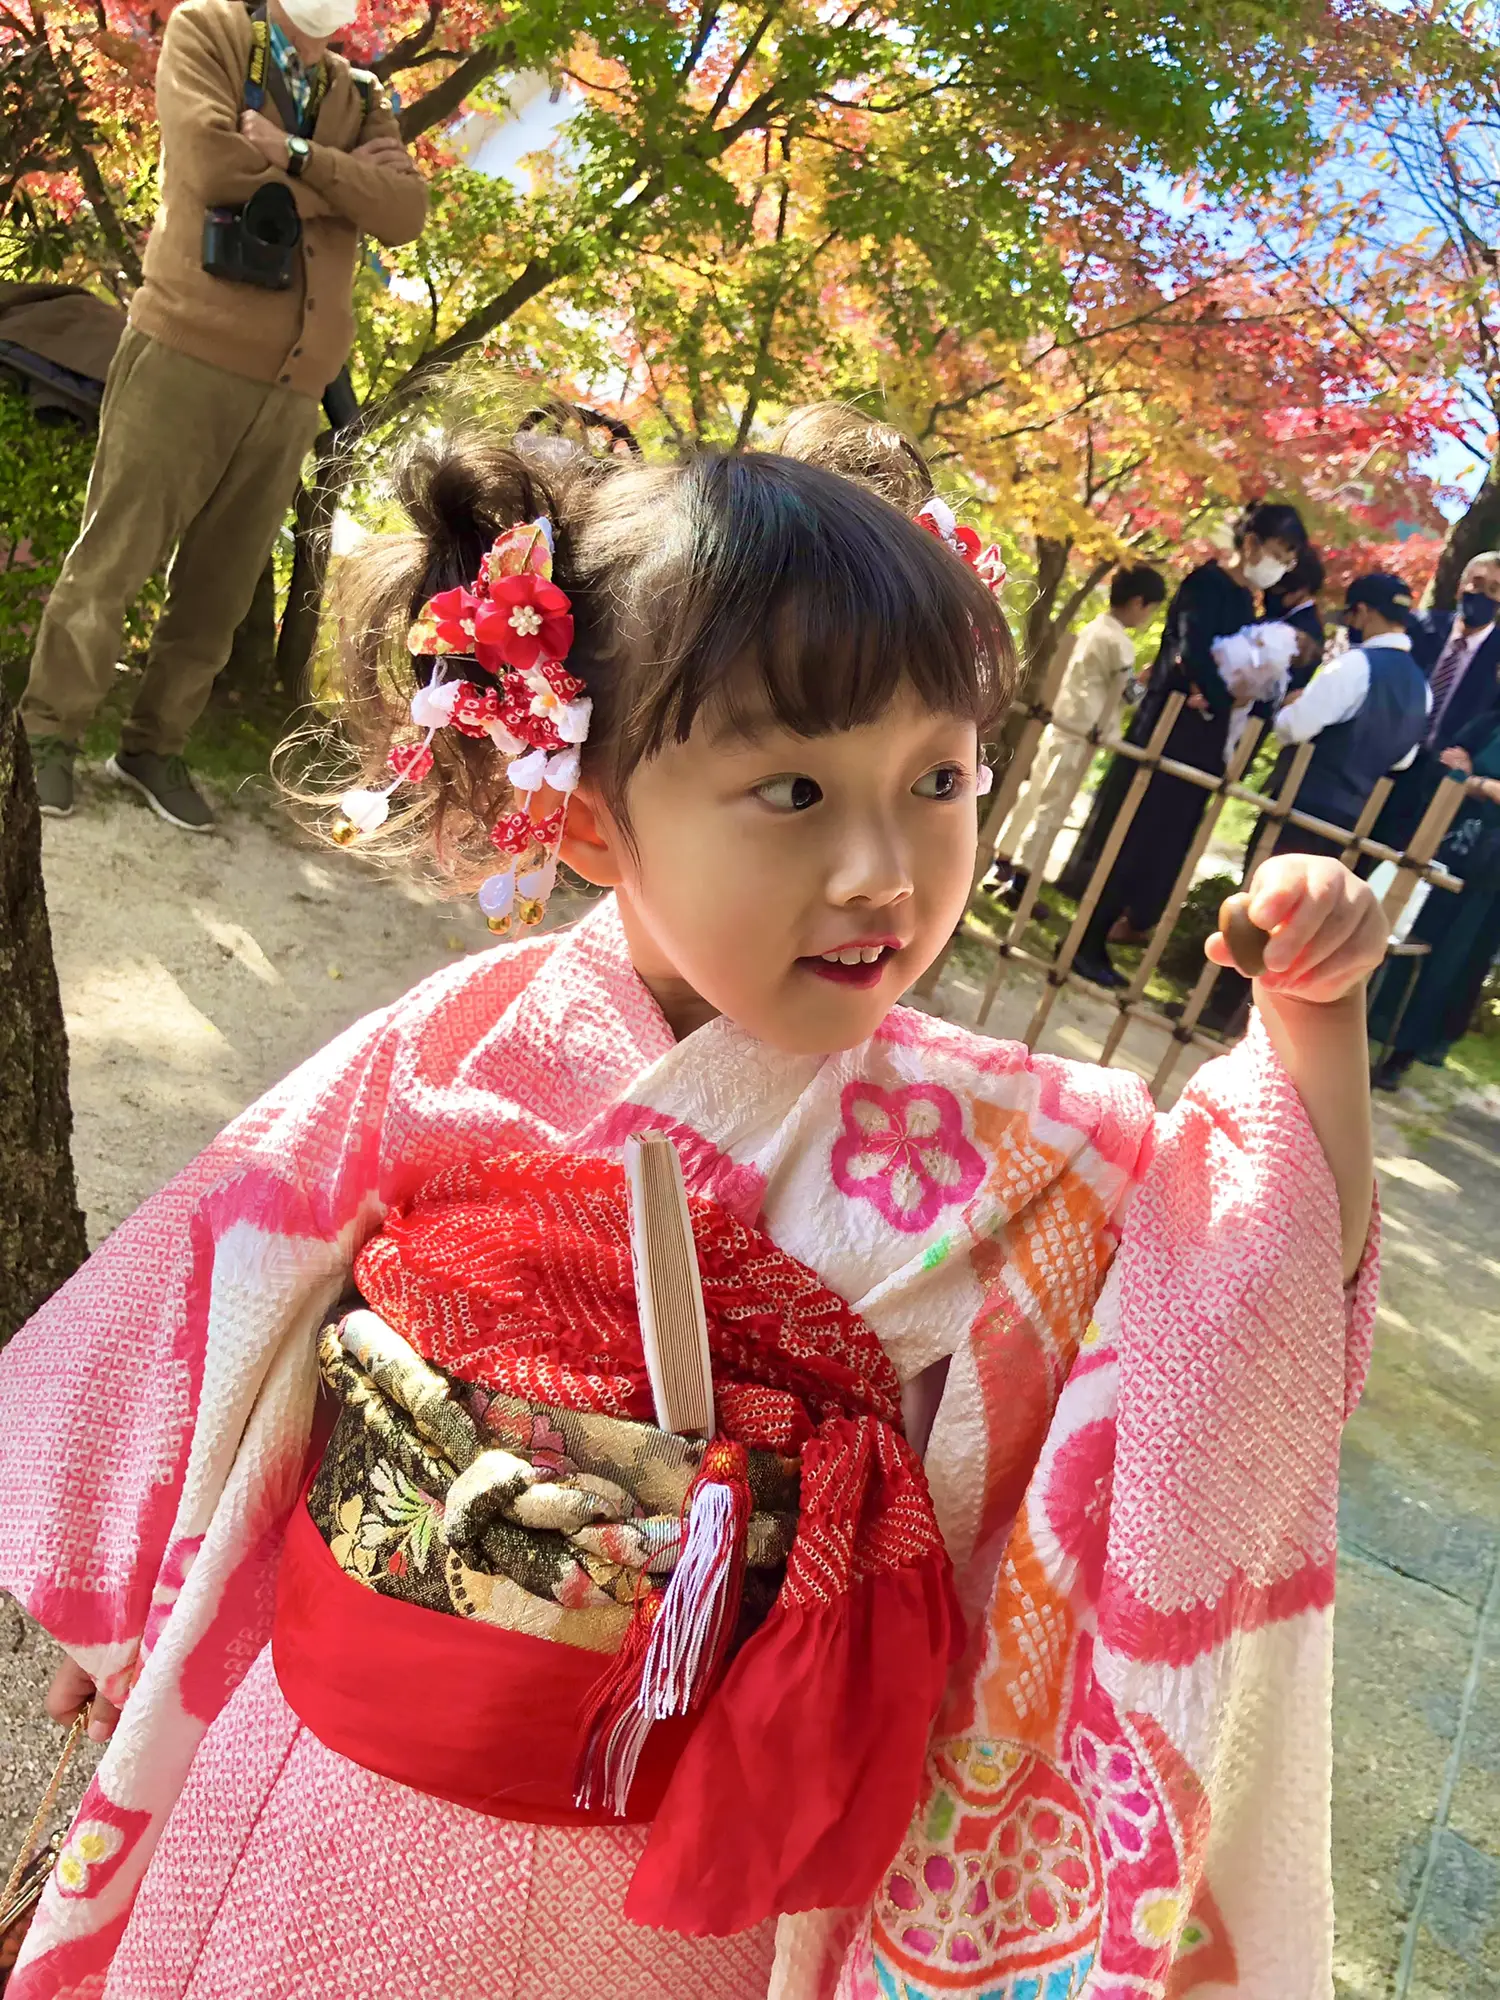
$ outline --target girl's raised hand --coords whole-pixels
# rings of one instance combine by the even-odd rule
[[[1258,984],[1269,990],[1302,1001],[1324,1004],[1339,1001],[1355,991],[1383,961],[1389,932],[1379,904],[1368,886],[1334,858],[1300,855],[1278,855],[1265,862],[1251,879],[1246,908],[1251,922],[1269,935]],[[1234,968],[1236,961],[1222,931],[1216,931],[1207,941],[1206,955],[1215,964]]]
[[[94,1681],[71,1657],[64,1657],[49,1686],[45,1699],[45,1711],[52,1720],[63,1725],[70,1725],[85,1706],[90,1707],[88,1734],[92,1741],[106,1742],[112,1734],[119,1715],[119,1708],[97,1693]]]

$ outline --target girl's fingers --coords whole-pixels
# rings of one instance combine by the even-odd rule
[[[1365,914],[1360,903],[1351,898],[1334,902],[1322,912],[1314,927],[1304,934],[1299,949],[1289,957],[1285,950],[1273,953],[1273,946],[1281,944],[1284,948],[1294,928],[1290,924],[1273,940],[1266,953],[1267,971],[1283,979],[1296,979],[1306,976],[1336,953],[1362,928]]]
[[[1328,927],[1293,966],[1269,977],[1270,989],[1299,997],[1319,999],[1336,997],[1369,976],[1381,964],[1386,948],[1385,927],[1376,908],[1355,905],[1352,924]]]
[[[63,1725],[70,1724],[95,1695],[95,1685],[91,1677],[70,1657],[65,1657],[56,1671],[48,1688],[44,1703],[45,1711],[52,1720]]]
[[[1341,998],[1369,976],[1379,958],[1372,960],[1368,945],[1362,937],[1356,935],[1310,970],[1294,976],[1284,976],[1267,982],[1273,991],[1313,1002],[1325,1002]]]
[[[1266,972],[1281,975],[1293,967],[1323,926],[1331,920],[1337,907],[1337,885],[1313,879],[1305,883],[1301,895],[1287,914],[1269,923],[1253,897],[1250,907],[1251,920],[1273,933],[1264,953]]]
[[[112,1735],[120,1714],[120,1709],[97,1692],[93,1697],[87,1734],[95,1742],[107,1742]]]
[[[1256,926],[1269,931],[1291,918],[1306,897],[1308,886],[1306,858],[1279,856],[1267,861],[1256,872],[1249,886],[1246,911]]]

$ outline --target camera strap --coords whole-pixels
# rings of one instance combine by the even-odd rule
[[[265,6],[261,5],[251,14],[252,42],[244,88],[245,109],[261,112],[268,94],[288,134],[311,137],[327,82],[327,62],[318,65],[305,117],[299,115],[285,76],[271,53],[271,32]]]

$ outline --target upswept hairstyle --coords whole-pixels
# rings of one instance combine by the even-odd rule
[[[391,746],[411,737],[410,696],[433,675],[435,661],[409,654],[407,632],[430,595],[475,580],[481,558],[502,529],[545,513],[555,528],[554,580],[571,596],[576,638],[566,664],[595,703],[582,772],[628,829],[628,780],[642,761],[690,735],[696,722],[735,733],[771,720],[810,738],[875,720],[904,686],[932,710],[972,719],[983,737],[994,730],[1014,690],[1015,651],[998,601],[956,555],[876,494],[819,466],[768,453],[700,454],[655,467],[595,454],[554,435],[442,434],[407,451],[392,478],[411,530],[373,538],[343,562],[334,596],[341,733],[349,750],[338,782],[384,783]],[[432,773],[397,792],[387,825],[359,843],[370,855],[433,862],[440,874],[466,886],[495,867],[487,832],[509,805],[504,759],[489,742],[444,729],[434,738]],[[467,661],[458,670],[481,685],[491,678]],[[304,806],[328,800],[303,790],[294,794]]]
[[[1262,542],[1273,540],[1281,542],[1295,554],[1300,553],[1308,539],[1306,528],[1297,509],[1289,504],[1263,501],[1248,505],[1236,520],[1233,530],[1234,546],[1239,549],[1247,536],[1252,534]]]
[[[768,450],[825,468],[870,489],[910,516],[936,492],[930,470],[921,449],[897,427],[862,415],[850,405],[829,401],[793,409],[769,441]]]

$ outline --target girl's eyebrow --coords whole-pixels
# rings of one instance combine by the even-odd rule
[[[777,717],[768,705],[757,703],[749,707],[723,705],[716,714],[706,720],[706,732],[710,748],[740,747],[747,750],[761,747],[770,739],[779,739],[788,743],[806,741]]]

